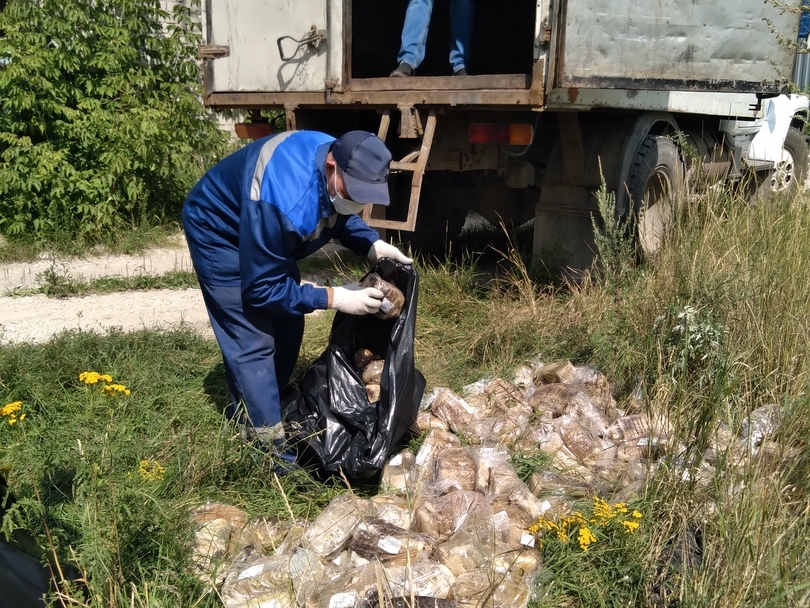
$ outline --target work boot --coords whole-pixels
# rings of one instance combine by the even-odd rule
[[[391,72],[390,77],[408,77],[412,76],[414,72],[414,68],[409,64],[405,62],[401,62],[395,70]]]
[[[462,67],[457,70],[453,73],[453,76],[467,76],[468,74],[467,69]]]
[[[289,474],[301,468],[298,462],[298,457],[297,450],[289,445],[286,441],[282,440],[273,442],[271,454],[274,460],[273,470],[277,475],[281,476]]]
[[[265,454],[273,458],[273,471],[278,475],[283,476],[301,468],[297,461],[298,457],[297,450],[287,442],[284,427],[282,423],[266,427],[254,427],[248,423],[240,423],[240,432],[242,439],[256,449],[254,456],[260,460]]]

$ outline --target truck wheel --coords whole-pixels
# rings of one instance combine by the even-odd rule
[[[672,228],[676,203],[683,186],[683,166],[676,144],[669,138],[659,135],[647,135],[643,141],[636,154],[627,183],[628,192],[634,208],[638,244],[644,255],[654,254],[660,249],[668,231]]]
[[[803,186],[808,170],[808,147],[806,139],[799,129],[790,126],[785,139],[781,155],[774,168],[758,176],[758,185],[752,201],[756,203],[767,202],[777,196],[793,197]]]

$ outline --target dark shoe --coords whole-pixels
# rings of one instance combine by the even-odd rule
[[[460,68],[453,73],[453,76],[467,76],[468,74],[466,68]]]
[[[395,70],[391,72],[390,77],[408,77],[412,76],[414,72],[414,68],[408,63],[402,62]]]
[[[275,441],[274,440],[271,453],[274,460],[274,464],[273,471],[280,475],[286,475],[300,469],[298,462],[298,456],[297,451],[294,446],[290,446],[285,440]]]

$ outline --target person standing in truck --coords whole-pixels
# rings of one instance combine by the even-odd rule
[[[409,0],[401,36],[401,45],[397,60],[400,65],[389,75],[393,77],[411,77],[425,58],[427,38],[434,0]],[[473,0],[450,0],[450,14],[451,36],[450,63],[453,76],[466,76],[471,42],[474,10]]]
[[[380,290],[352,285],[325,288],[302,283],[296,261],[315,252],[334,237],[352,251],[375,261],[386,256],[406,265],[413,261],[384,240],[357,215],[369,203],[389,205],[388,177],[391,154],[379,137],[364,131],[350,131],[338,139],[315,131],[291,131],[260,139],[230,155],[209,170],[189,193],[181,214],[191,256],[214,333],[221,350],[232,400],[228,415],[239,420],[246,441],[258,441],[289,462],[292,453],[285,451],[280,397],[294,369],[303,336],[305,314],[321,309],[333,309],[356,315],[376,313],[384,296]]]

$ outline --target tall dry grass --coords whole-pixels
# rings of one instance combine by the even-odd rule
[[[566,358],[598,367],[614,380],[620,404],[635,382],[642,379],[649,409],[668,415],[676,429],[665,458],[647,483],[645,500],[649,503],[652,524],[644,564],[650,575],[645,601],[651,605],[712,606],[797,606],[810,604],[810,528],[808,521],[810,490],[808,355],[810,344],[810,208],[806,196],[753,207],[725,192],[683,203],[666,248],[640,267],[629,253],[587,273],[581,282],[554,288],[534,286],[517,256],[512,256],[517,269],[506,281],[489,287],[485,297],[455,300],[465,311],[459,322],[465,329],[453,334],[454,353],[434,375],[449,383],[470,376],[453,362],[469,358],[479,362],[477,373],[497,374],[535,354],[546,360]],[[773,404],[782,422],[761,448],[741,451],[741,441],[729,447],[720,441],[721,434],[743,435],[751,412]],[[619,244],[612,251],[628,251]]]

